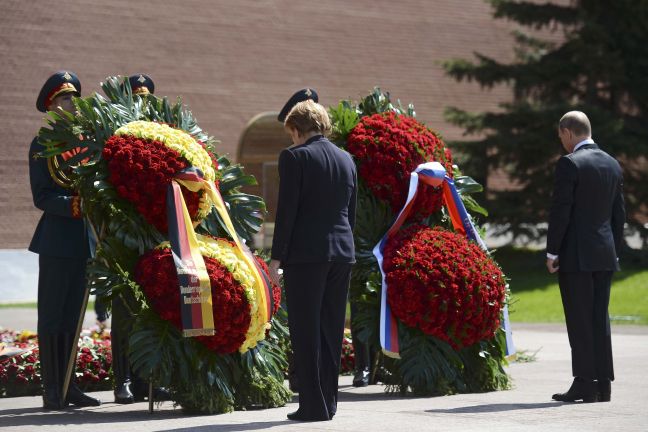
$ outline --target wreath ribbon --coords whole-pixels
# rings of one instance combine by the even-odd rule
[[[214,323],[210,282],[192,223],[180,189],[180,184],[193,192],[204,191],[222,220],[226,230],[236,245],[239,257],[247,263],[255,278],[254,290],[259,303],[264,306],[257,309],[257,321],[262,322],[269,322],[273,308],[270,281],[247,246],[241,241],[235,230],[224,201],[214,182],[205,179],[201,170],[195,167],[189,167],[177,174],[168,189],[167,196],[167,211],[169,223],[169,238],[180,285],[183,332],[184,337],[207,335],[214,335]]]

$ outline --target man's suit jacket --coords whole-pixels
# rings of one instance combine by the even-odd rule
[[[73,206],[73,191],[63,188],[54,182],[49,172],[46,159],[33,157],[44,148],[35,137],[31,144],[29,152],[29,165],[30,183],[34,205],[43,212],[35,231],[29,247],[30,251],[47,256],[66,258],[88,258],[90,253],[89,241],[84,220],[78,217],[74,217]]]
[[[282,264],[328,262],[355,263],[353,235],[355,216],[357,188],[355,165],[350,155],[337,147],[324,137],[320,135],[307,140],[304,144],[283,150],[279,158],[280,187],[271,258],[280,260]]]
[[[622,172],[619,163],[595,144],[585,144],[574,152],[559,159],[556,169],[554,191],[549,220],[549,228],[547,238],[547,252],[559,256],[560,272],[573,272],[614,271],[619,269],[617,257],[622,244],[625,215]]]

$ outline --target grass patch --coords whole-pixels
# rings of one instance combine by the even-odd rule
[[[510,279],[510,284],[512,299],[510,310],[511,322],[564,322],[564,314],[559,291],[557,275],[552,275],[547,272],[545,266],[545,251],[535,251],[526,249],[504,248],[495,252],[494,256]],[[622,266],[622,271],[615,273],[612,285],[609,311],[612,321],[617,324],[648,324],[648,270],[645,266],[629,264]]]
[[[33,309],[37,308],[37,303],[35,302],[19,302],[17,303],[0,303],[0,309],[5,308],[24,308]]]
[[[37,309],[37,302],[18,302],[16,303],[0,303],[0,309],[13,308]],[[89,300],[87,308],[88,311],[92,311],[94,308],[94,300]]]

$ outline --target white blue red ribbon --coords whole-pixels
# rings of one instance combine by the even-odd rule
[[[484,250],[488,252],[487,247],[481,238],[468,213],[455,186],[454,181],[447,173],[443,165],[438,162],[428,162],[418,166],[415,171],[411,173],[408,194],[405,204],[399,213],[394,223],[372,251],[378,262],[382,278],[380,325],[380,342],[384,353],[388,356],[398,358],[400,349],[398,334],[398,324],[387,301],[389,288],[387,284],[383,267],[383,251],[387,242],[401,227],[410,213],[419,192],[418,183],[422,182],[434,187],[442,187],[444,203],[448,211],[452,223],[455,230],[464,234],[469,239],[474,241]],[[503,325],[506,335],[506,356],[512,355],[516,352],[513,344],[507,305],[505,304],[503,311]]]

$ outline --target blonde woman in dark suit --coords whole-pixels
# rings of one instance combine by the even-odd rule
[[[284,125],[294,144],[281,152],[279,159],[280,189],[272,251],[271,276],[277,280],[279,267],[283,268],[288,310],[290,334],[299,383],[299,409],[287,417],[292,420],[319,421],[332,419],[337,409],[338,375],[351,266],[355,262],[353,236],[357,186],[355,167],[350,155],[333,144],[325,137],[332,127],[325,108],[310,99],[296,104],[287,115]]]

